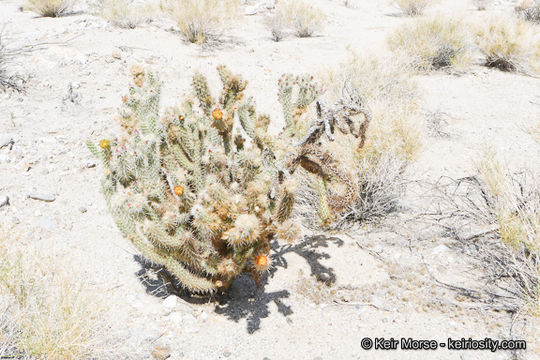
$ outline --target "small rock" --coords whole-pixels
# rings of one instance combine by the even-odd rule
[[[12,221],[14,224],[18,224],[20,223],[20,219],[18,217],[14,216],[12,217]]]
[[[163,306],[170,309],[175,308],[177,304],[177,298],[174,296],[168,296],[163,302]]]
[[[224,357],[229,357],[231,354],[231,352],[229,351],[224,351],[223,354]]]
[[[164,360],[168,359],[171,355],[171,354],[168,348],[160,346],[156,346],[152,352],[152,357],[157,360]]]
[[[32,199],[37,200],[48,202],[52,202],[56,200],[56,196],[52,194],[38,193],[30,193],[27,197]]]
[[[258,6],[247,6],[245,10],[245,15],[249,15],[248,16],[257,14],[258,12]]]
[[[446,246],[441,244],[433,249],[432,252],[435,255],[440,255],[449,251],[450,249]]]
[[[112,53],[112,57],[116,59],[121,60],[121,55],[120,53],[115,51],[115,52]]]
[[[79,210],[81,213],[85,213],[87,212],[87,208],[83,206],[82,205],[79,209]]]
[[[14,142],[13,138],[12,137],[8,135],[9,136],[4,136],[0,137],[0,149],[9,145],[10,146],[10,150],[12,149]]]
[[[208,314],[206,312],[202,312],[199,317],[200,320],[204,322],[205,321],[208,319]]]
[[[96,165],[97,164],[93,161],[89,161],[91,160],[87,161],[83,164],[84,168],[94,168]]]
[[[0,197],[0,207],[7,206],[9,206],[10,205],[9,198],[8,196],[2,196],[4,197]]]

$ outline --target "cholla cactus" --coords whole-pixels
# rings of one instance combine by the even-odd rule
[[[324,149],[324,145],[320,140],[325,133],[328,141],[334,141],[334,133],[336,126],[342,134],[350,134],[360,139],[358,150],[364,146],[367,128],[371,119],[371,113],[355,90],[350,82],[345,82],[343,87],[342,98],[331,107],[327,107],[323,101],[318,99],[322,92],[322,88],[313,82],[313,77],[307,76],[293,78],[289,75],[284,75],[279,81],[279,89],[278,97],[283,109],[284,116],[286,123],[284,131],[284,135],[296,141],[294,149],[288,156],[288,160],[285,166],[289,174],[293,174],[299,165],[307,171],[316,175],[316,187],[319,194],[319,217],[323,226],[329,225],[333,219],[333,214],[342,211],[355,200],[357,193],[357,187],[351,176],[328,151]],[[317,117],[307,126],[303,116],[307,111],[307,107],[315,101]],[[330,184],[337,182],[345,186],[345,192],[340,195],[331,194]],[[359,124],[353,120],[353,116],[363,114],[364,121]],[[296,94],[296,101],[293,101],[293,94]]]
[[[249,270],[256,278],[270,266],[269,242],[277,233],[290,242],[298,235],[298,229],[288,218],[292,208],[294,181],[283,177],[274,162],[269,148],[271,141],[266,134],[269,121],[266,116],[256,116],[254,101],[242,99],[247,83],[221,65],[218,69],[223,85],[222,95],[217,100],[212,97],[205,77],[199,74],[193,77],[193,89],[196,100],[188,97],[181,106],[168,109],[160,117],[159,106],[161,83],[155,75],[138,67],[131,67],[134,82],[119,111],[118,118],[122,127],[122,133],[118,138],[101,140],[98,147],[90,141],[87,146],[94,154],[102,159],[105,167],[102,189],[111,213],[121,231],[147,259],[164,266],[191,292],[208,292],[226,289],[237,274]]]

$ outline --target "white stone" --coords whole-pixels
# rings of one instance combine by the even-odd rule
[[[257,14],[258,12],[258,6],[247,6],[245,10],[245,15],[249,15],[248,16]]]
[[[175,308],[177,304],[177,298],[174,296],[168,296],[163,302],[163,306],[169,309]]]

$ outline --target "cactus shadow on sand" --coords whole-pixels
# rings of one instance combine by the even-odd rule
[[[293,313],[293,308],[282,301],[290,296],[290,292],[286,289],[270,292],[265,291],[265,284],[272,278],[279,267],[288,269],[288,263],[285,257],[287,254],[294,253],[305,259],[311,268],[311,275],[319,281],[331,284],[335,282],[336,276],[332,268],[323,265],[319,260],[331,258],[328,253],[322,252],[317,248],[328,247],[331,242],[340,247],[345,243],[337,237],[327,237],[323,235],[318,235],[307,237],[297,244],[288,244],[280,245],[276,240],[272,244],[272,256],[273,265],[270,271],[261,280],[259,288],[249,274],[241,274],[235,278],[231,286],[225,293],[208,295],[195,295],[184,289],[180,285],[167,271],[164,267],[154,265],[137,254],[134,258],[142,267],[136,274],[150,295],[162,298],[172,295],[176,295],[188,303],[193,304],[216,303],[215,312],[237,322],[244,318],[247,319],[247,332],[252,334],[261,328],[261,319],[266,318],[271,314],[270,304],[275,303],[279,313],[286,317]]]

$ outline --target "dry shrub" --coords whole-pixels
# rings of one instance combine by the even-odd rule
[[[286,26],[291,28],[297,37],[311,37],[314,33],[322,28],[325,17],[324,13],[308,2],[301,0],[286,0],[278,3],[275,16],[277,21],[283,22]]]
[[[71,12],[75,0],[27,0],[27,4],[26,8],[39,14],[45,17],[58,17],[63,16]]]
[[[47,246],[40,246],[35,243],[26,243],[18,236],[13,233],[13,229],[0,225],[0,306],[0,310],[8,309],[0,315],[0,358],[80,359],[87,358],[112,358],[105,345],[107,325],[105,321],[106,307],[84,283],[74,278],[76,272],[65,263],[57,262],[63,257],[52,252]]]
[[[501,307],[513,312],[525,311],[534,314],[540,314],[540,175],[537,171],[523,170],[513,173],[496,160],[495,154],[491,151],[486,151],[477,163],[479,175],[455,180],[447,179],[433,186],[438,192],[437,199],[431,199],[431,203],[437,207],[429,212],[446,231],[451,236],[457,239],[465,249],[465,253],[478,260],[478,265],[483,268],[485,285],[480,289],[470,292],[475,298],[496,307]]]
[[[416,20],[412,25],[404,25],[393,32],[388,39],[390,49],[406,63],[410,65],[415,70],[423,72],[441,69],[461,69],[466,67],[471,64],[472,60],[471,51],[471,42],[462,20],[454,18],[449,18],[439,15],[426,19],[422,19]]]
[[[486,10],[488,4],[489,4],[493,1],[491,0],[473,0],[473,5],[477,7],[477,10],[481,11]]]
[[[517,14],[525,20],[535,23],[540,23],[540,0],[523,0],[515,9]]]
[[[4,91],[9,89],[14,90],[20,92],[24,92],[24,80],[22,76],[13,73],[10,68],[15,61],[16,56],[20,55],[21,50],[6,47],[2,33],[0,33],[0,90]]]
[[[367,139],[362,151],[362,158],[377,160],[389,151],[408,161],[412,160],[420,148],[421,129],[419,119],[418,91],[416,85],[407,69],[389,60],[379,60],[373,57],[360,58],[357,54],[351,51],[348,58],[336,68],[325,70],[321,77],[327,89],[327,95],[332,102],[338,99],[344,79],[350,79],[371,110],[373,119],[368,129]]]
[[[272,40],[276,42],[280,41],[285,37],[286,33],[286,27],[285,20],[281,13],[279,12],[267,19],[267,25],[271,33]]]
[[[436,2],[436,0],[395,0],[396,5],[400,8],[403,13],[409,16],[415,16],[422,15],[427,7],[428,7]]]
[[[486,152],[477,165],[479,173],[489,192],[491,209],[498,223],[501,240],[507,245],[514,249],[524,247],[533,253],[540,253],[540,174],[523,171],[519,173],[512,174],[499,163],[492,152]]]
[[[476,42],[479,48],[485,57],[485,65],[489,67],[495,67],[504,71],[512,71],[526,73],[531,73],[540,70],[540,58],[537,52],[540,41],[540,33],[536,27],[522,20],[513,17],[500,15],[502,16],[492,17],[487,19],[477,26],[476,33]]]
[[[133,29],[142,23],[149,20],[151,14],[154,10],[151,5],[147,4],[145,5],[137,4],[132,0],[101,0],[97,6],[99,15],[117,27]]]
[[[185,38],[191,43],[202,44],[217,36],[229,25],[234,21],[238,19],[241,12],[239,0],[163,0],[161,3],[161,9],[165,12],[176,22]]]
[[[374,58],[361,59],[352,52],[347,60],[334,69],[325,70],[321,76],[327,87],[327,95],[330,101],[338,100],[341,90],[340,85],[346,80],[350,80],[371,110],[372,119],[367,132],[367,139],[363,148],[358,152],[350,150],[357,148],[356,139],[342,135],[336,134],[336,140],[326,145],[345,168],[351,169],[356,179],[359,190],[357,198],[348,208],[342,210],[331,227],[339,228],[360,222],[373,220],[381,217],[396,209],[398,201],[403,191],[403,172],[408,162],[414,158],[420,147],[421,126],[420,126],[416,87],[408,73],[394,63],[381,61]],[[310,175],[304,173],[298,186],[296,214],[302,218],[307,227],[319,227],[313,219],[317,219],[317,189]]]

